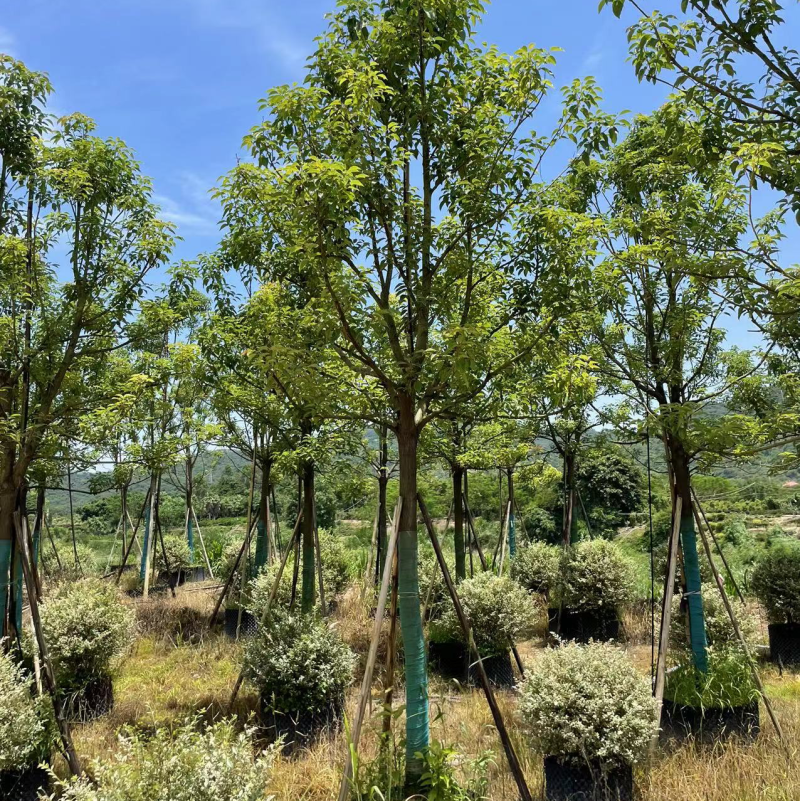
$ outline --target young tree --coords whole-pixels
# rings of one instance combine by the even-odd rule
[[[381,391],[393,412],[391,424],[398,443],[401,514],[398,546],[400,614],[406,664],[406,744],[408,785],[418,783],[428,742],[427,678],[417,575],[417,454],[420,431],[433,419],[484,390],[488,383],[531,349],[551,323],[553,301],[536,282],[545,272],[514,239],[511,226],[523,203],[537,197],[537,172],[547,150],[569,132],[592,141],[609,134],[590,117],[598,96],[592,84],[574,84],[568,92],[565,115],[552,135],[541,137],[529,132],[529,121],[549,88],[553,53],[529,46],[510,56],[474,45],[473,30],[482,9],[478,0],[396,0],[386,3],[346,0],[332,17],[309,67],[305,85],[274,89],[263,104],[269,117],[245,139],[257,163],[241,165],[226,178],[221,191],[226,221],[239,239],[259,239],[272,253],[273,278],[301,284],[341,329],[335,348],[351,383],[367,394]],[[554,295],[565,288],[554,280]],[[553,217],[544,224],[558,227]]]
[[[2,270],[0,348],[0,582],[4,589],[0,612],[4,620],[15,510],[24,511],[24,495],[30,468],[47,440],[97,401],[95,381],[109,353],[125,341],[130,316],[145,291],[147,273],[166,259],[172,245],[172,229],[158,218],[158,210],[150,198],[151,188],[125,144],[93,136],[93,123],[79,114],[64,118],[48,130],[43,106],[49,86],[45,78],[4,57],[0,63],[3,125],[0,140],[3,162],[0,174],[0,266]],[[54,261],[63,253],[69,254],[63,264]]]

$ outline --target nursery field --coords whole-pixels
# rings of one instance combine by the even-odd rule
[[[74,728],[76,747],[85,759],[107,759],[118,747],[118,732],[127,726],[149,731],[158,726],[173,726],[199,714],[205,722],[227,714],[231,687],[236,677],[240,645],[205,626],[212,607],[210,592],[180,589],[177,598],[135,603],[141,631],[130,655],[125,659],[115,680],[116,705],[111,715]],[[706,747],[691,744],[661,752],[636,775],[642,801],[671,801],[677,797],[689,801],[795,801],[800,795],[800,674],[763,666],[763,676],[792,751],[788,760],[782,753],[773,732],[766,728],[755,743],[729,743]],[[457,772],[471,781],[486,780],[485,798],[496,801],[514,796],[515,785],[502,756],[488,707],[481,692],[440,679],[431,684],[432,736],[459,754]],[[277,798],[327,801],[338,792],[344,756],[342,732],[330,733],[293,758],[279,757],[270,777],[269,789]],[[347,593],[331,620],[359,655],[363,666],[371,621],[356,589]],[[371,717],[361,759],[376,759],[379,749],[381,675],[376,682]],[[524,736],[514,735],[534,798],[544,789],[540,757],[526,748]],[[252,690],[241,693],[234,712],[242,726],[257,713],[257,697]],[[541,635],[520,645],[520,652],[526,665],[534,664],[543,647]],[[625,645],[641,672],[649,672],[649,645]],[[515,691],[499,692],[499,702],[508,719],[514,722],[518,700]],[[355,710],[356,691],[350,689],[346,708],[350,717]],[[403,706],[403,687],[398,684],[395,702]],[[402,719],[395,720],[395,738],[402,732]]]

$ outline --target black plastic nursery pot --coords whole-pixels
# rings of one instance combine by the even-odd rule
[[[503,689],[513,688],[516,682],[510,655],[507,651],[506,653],[482,657],[483,666],[491,685],[496,688]],[[480,686],[479,672],[477,666],[470,661],[468,675],[469,683],[475,686]]]
[[[734,738],[754,740],[760,732],[760,720],[759,705],[757,700],[745,705],[730,707],[707,707],[703,708],[676,704],[668,699],[663,699],[660,737],[662,742],[694,740],[704,744],[712,744]]]
[[[170,571],[163,570],[159,572],[158,579],[159,583],[174,587],[183,585],[186,580],[186,575],[184,570]]]
[[[65,713],[70,719],[82,722],[91,721],[108,713],[113,709],[114,699],[113,682],[110,675],[96,677],[88,682],[82,689],[65,693]]]
[[[338,731],[341,726],[344,714],[344,697],[334,699],[321,709],[313,710],[278,711],[273,708],[270,700],[261,696],[259,713],[263,731],[268,741],[274,742],[283,737],[283,753],[289,755],[314,743],[325,730]]]
[[[237,632],[237,625],[239,625],[239,637],[245,637],[254,636],[258,630],[258,622],[253,613],[245,609],[241,609],[241,624],[238,623],[240,611],[238,607],[225,608],[224,626],[225,634],[231,638],[236,638]]]
[[[770,654],[771,661],[783,666],[795,666],[800,665],[800,623],[771,623],[768,627]]]
[[[185,582],[198,582],[206,580],[206,568],[203,566],[192,566],[182,571]]]
[[[428,659],[430,670],[447,679],[453,679],[463,682],[467,680],[469,663],[469,648],[461,642],[437,642],[429,641]]]
[[[632,767],[628,766],[616,766],[612,768],[605,768],[598,762],[587,762],[578,757],[573,760],[568,760],[553,756],[547,756],[544,760],[545,786],[545,801],[633,801],[634,796]]]
[[[573,640],[577,642],[586,643],[590,640],[603,641],[618,639],[620,632],[620,622],[615,610],[601,611],[592,610],[580,611],[564,608],[560,609],[560,622],[558,608],[548,608],[548,630],[550,634],[557,635],[563,640]]]
[[[17,770],[6,770],[0,771],[0,798],[4,801],[38,801],[40,792],[45,792],[49,787],[49,774],[45,769],[36,765]]]

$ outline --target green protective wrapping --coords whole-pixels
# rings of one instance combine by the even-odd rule
[[[309,546],[304,539],[302,550],[302,586],[301,597],[302,601],[301,610],[305,615],[313,611],[315,603],[315,550],[313,539]]]
[[[7,602],[10,579],[11,553],[11,547],[12,545],[10,540],[0,540],[0,627],[5,620],[7,612]]]
[[[187,522],[187,542],[190,556],[190,560],[193,564],[194,560],[194,542],[193,521],[190,513]]]
[[[150,518],[149,505],[146,511],[145,510],[143,544],[140,571],[140,579],[144,581],[147,569],[147,556],[149,544],[150,530]]]
[[[255,558],[254,565],[256,574],[268,563],[269,557],[269,540],[266,525],[264,519],[259,519],[257,523]]]
[[[14,578],[14,585],[15,601],[14,605],[15,617],[15,628],[18,633],[22,633],[22,618],[23,596],[23,574],[21,557],[18,552],[15,557],[13,574]]]
[[[514,558],[516,551],[516,539],[515,516],[512,510],[509,517],[508,530],[508,542],[510,558]]]
[[[406,775],[420,775],[423,763],[417,755],[426,753],[429,746],[429,712],[425,644],[420,607],[418,569],[417,535],[415,531],[399,532],[398,543],[398,593],[399,613],[404,652],[406,691]]]
[[[683,554],[689,621],[690,643],[695,667],[702,672],[706,672],[708,667],[707,656],[707,646],[701,589],[701,580],[694,520],[691,509],[687,515],[682,515],[680,529]]]

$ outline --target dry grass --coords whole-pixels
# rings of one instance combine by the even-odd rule
[[[137,604],[137,614],[145,632],[115,679],[116,707],[110,716],[75,728],[76,745],[83,759],[99,758],[115,748],[117,730],[128,725],[146,729],[179,721],[201,712],[206,720],[226,714],[229,695],[238,671],[239,646],[215,632],[196,637],[195,614],[207,613],[210,601],[206,593],[180,592],[178,597]],[[687,746],[657,756],[651,764],[636,771],[641,801],[797,801],[800,797],[800,676],[765,670],[767,685],[792,751],[791,759],[786,760],[762,710],[763,732],[755,744],[730,743],[710,750]],[[433,678],[431,685],[432,736],[464,756],[458,770],[469,770],[469,760],[490,749],[496,755],[489,771],[489,799],[499,801],[518,797],[484,698],[479,690],[466,690]],[[311,747],[290,758],[279,757],[271,788],[277,799],[296,801],[328,801],[336,796],[345,751],[343,735],[329,733]],[[353,590],[343,600],[333,618],[344,638],[362,655],[366,653],[373,623],[367,603]],[[510,691],[497,694],[534,797],[541,796],[543,781],[540,756],[528,750],[515,715],[516,695]],[[363,763],[377,758],[383,657],[374,685],[372,709],[363,734],[360,755]],[[233,712],[243,721],[255,711],[257,698],[245,688]],[[628,646],[633,661],[644,672],[649,671],[650,645],[640,644]],[[542,648],[541,639],[519,644],[523,662],[531,665]],[[351,689],[346,709],[351,719],[355,710],[357,688]],[[402,716],[394,722],[396,737],[402,730]],[[403,705],[402,688],[397,688],[396,705]],[[384,643],[388,624],[383,623]]]

